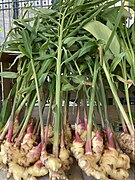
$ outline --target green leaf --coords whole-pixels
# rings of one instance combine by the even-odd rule
[[[0,75],[1,77],[6,78],[17,78],[18,77],[17,73],[13,72],[1,72]]]
[[[1,112],[0,116],[1,122],[0,122],[2,127],[3,127],[7,120],[9,115],[9,112],[10,102],[8,98],[7,98],[3,101],[2,106]]]
[[[72,76],[72,81],[77,84],[83,84],[83,83],[86,79],[86,77],[82,75],[75,75],[77,76]]]
[[[131,40],[134,46],[135,46],[135,22],[134,22],[131,28],[131,32],[132,30],[131,35]]]
[[[87,53],[90,53],[91,51],[96,49],[97,48],[97,44],[94,42],[90,41],[84,45],[85,46],[81,48],[80,51],[78,58],[82,56]]]
[[[6,42],[5,44],[12,45],[16,46],[20,44],[23,44],[23,39],[19,38],[15,38],[15,40],[11,40]]]
[[[116,68],[118,64],[119,66],[119,64],[122,60],[123,58],[126,54],[126,52],[123,52],[121,53],[113,59],[113,60],[110,67],[110,72],[113,72]]]
[[[38,78],[40,78],[42,74],[46,72],[46,71],[50,71],[49,70],[53,65],[53,61],[55,61],[51,58],[52,59],[49,59],[43,62],[43,63],[40,69],[38,74]]]
[[[124,8],[124,2],[125,1],[121,2],[121,5],[120,10],[119,10],[116,18],[114,27],[110,36],[108,40],[105,48],[105,52],[108,50],[115,36],[116,32],[117,29],[122,19],[122,12]],[[116,56],[117,54],[112,53]]]
[[[62,64],[67,63],[68,63],[73,60],[77,60],[77,58],[79,58],[85,54],[87,54],[89,51],[89,53],[97,47],[95,46],[97,46],[95,42],[89,41],[91,42],[86,43],[84,47],[81,48],[73,54],[62,63]]]
[[[30,58],[29,54],[26,50],[25,48],[20,45],[19,44],[18,48],[26,57]]]
[[[74,5],[74,7],[84,4],[84,1],[86,0],[75,0]]]
[[[40,17],[38,15],[35,19],[32,31],[33,32],[37,33],[39,29],[40,21]]]
[[[62,64],[67,63],[68,63],[73,60],[77,58],[80,52],[79,51],[81,50],[79,50],[76,52],[63,62]]]
[[[42,45],[39,50],[39,53],[41,57],[46,55],[46,52],[45,52],[48,48],[49,43],[49,39],[43,44]]]
[[[23,54],[19,54],[14,60],[13,62],[8,69],[12,69],[10,68],[15,65],[19,59],[24,57],[24,55]]]
[[[134,11],[135,9],[135,0],[128,0],[130,8],[131,7]]]
[[[48,73],[49,72],[42,74],[39,80],[39,86],[41,86],[45,81],[47,77]]]
[[[21,94],[25,94],[32,93],[33,90],[35,90],[35,85],[31,85],[28,87],[24,87],[23,89],[19,90],[20,95]]]
[[[83,27],[83,28],[89,32],[98,40],[103,40],[105,43],[106,45],[108,41],[110,36],[111,36],[112,31],[106,26],[102,23],[98,21],[92,21],[88,23]],[[116,36],[115,35],[111,43],[109,48],[114,55],[118,55],[120,51],[120,45]]]
[[[7,97],[2,103],[1,113],[0,114],[0,129],[5,125],[10,114],[10,105],[11,103],[10,98],[13,97],[16,91],[16,84],[14,84]]]
[[[103,13],[101,15],[104,19],[112,23],[113,25],[115,23],[118,13],[118,12],[120,9],[120,7],[113,7],[105,9]],[[129,12],[125,9],[123,9],[122,12],[121,16],[127,18],[131,18],[131,16],[130,12]]]
[[[35,20],[33,25],[33,29],[32,29],[30,37],[31,41],[32,43],[34,39],[35,40],[37,37],[37,33],[39,29],[40,21],[40,19],[38,15],[36,18],[35,16]]]
[[[134,82],[131,80],[127,80],[122,77],[118,75],[115,75],[117,79],[121,82],[128,84],[132,84]]]
[[[50,37],[54,37],[54,34],[51,34],[44,32],[43,31],[42,35],[47,38]]]
[[[64,49],[63,53],[64,52],[63,58],[64,60],[68,58],[67,50],[63,45],[63,51]]]
[[[52,54],[53,55],[47,54],[43,55],[45,56],[40,56],[34,59],[36,61],[42,61],[56,57]]]
[[[37,11],[40,12],[45,15],[51,15],[55,13],[56,13],[56,11],[48,8],[36,8]],[[36,12],[35,10],[34,12]]]
[[[31,41],[28,31],[23,29],[21,32],[22,37],[23,39],[25,50],[27,53],[26,53],[28,58],[32,58],[32,50]]]
[[[133,67],[131,66],[130,72],[132,81],[133,81],[134,87],[135,85],[135,67]]]
[[[90,39],[88,36],[85,35],[81,37],[69,37],[64,40],[64,44],[68,45],[67,46],[67,47],[71,47],[75,42],[77,42]]]
[[[31,32],[32,31],[32,27],[22,19],[16,19],[18,20],[14,20],[14,24],[22,29],[24,29],[24,28],[30,31]]]
[[[75,87],[69,83],[65,85],[63,83],[62,90],[63,91],[71,91],[75,90]]]

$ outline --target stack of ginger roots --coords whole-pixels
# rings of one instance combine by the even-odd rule
[[[0,168],[8,170],[7,177],[8,178],[12,176],[16,180],[35,180],[39,177],[44,176],[49,173],[50,180],[64,179],[68,179],[66,174],[70,168],[70,167],[73,162],[73,155],[78,163],[81,169],[85,172],[87,176],[93,176],[95,179],[106,180],[112,179],[117,180],[123,180],[127,179],[129,175],[128,170],[130,167],[130,159],[131,157],[131,162],[134,162],[134,158],[133,143],[128,134],[117,134],[117,137],[120,139],[119,148],[115,148],[111,147],[107,144],[107,138],[104,138],[105,134],[106,133],[102,133],[98,130],[92,131],[91,144],[91,152],[87,150],[87,128],[82,128],[82,124],[75,125],[75,137],[73,141],[73,131],[68,121],[64,130],[64,137],[60,137],[59,150],[59,155],[57,159],[52,152],[54,133],[53,125],[44,126],[46,143],[44,146],[41,143],[39,132],[40,132],[39,127],[35,132],[35,123],[32,117],[28,125],[25,133],[20,143],[17,138],[13,139],[14,135],[19,127],[18,120],[14,125],[11,143],[7,137],[1,142],[0,153]],[[129,150],[124,147],[130,138]],[[127,152],[130,152],[130,157],[122,151],[125,148]],[[120,146],[123,147],[121,151]],[[125,142],[125,145],[121,144]]]
[[[96,179],[105,180],[113,179],[114,180],[124,180],[128,178],[129,176],[128,170],[130,167],[130,159],[132,157],[131,162],[133,162],[133,158],[135,158],[133,149],[134,149],[133,143],[134,139],[134,138],[130,139],[130,157],[127,154],[122,151],[120,147],[122,146],[122,140],[123,134],[120,134],[116,136],[121,136],[120,140],[121,146],[119,146],[119,143],[116,143],[115,148],[110,146],[107,140],[107,136],[105,132],[101,134],[100,130],[92,131],[91,143],[87,141],[87,128],[86,128],[81,124],[82,125],[78,124],[79,125],[75,125],[75,137],[72,145],[71,150],[74,156],[78,162],[78,164],[82,170],[86,173],[87,176],[92,176]],[[128,133],[126,137],[126,134],[124,139],[123,137],[123,141],[129,136],[129,134]],[[114,134],[110,131],[109,136],[111,136]],[[90,152],[88,146],[91,145],[91,150]]]
[[[45,131],[45,137],[47,133],[47,137],[46,140],[47,140],[46,144],[42,145],[41,141],[40,134],[39,135],[40,130],[38,127],[36,131],[33,127],[35,127],[35,123],[33,119],[34,118],[31,118],[28,125],[26,129],[26,131],[20,143],[17,138],[13,138],[19,128],[19,122],[14,122],[12,138],[11,142],[6,135],[6,137],[2,142],[1,140],[0,153],[0,169],[5,170],[7,170],[7,178],[13,177],[14,179],[15,180],[35,180],[39,177],[47,175],[49,172],[49,176],[51,180],[64,179],[68,179],[66,174],[70,167],[73,161],[70,150],[70,146],[72,138],[71,128],[69,123],[66,124],[66,130],[64,134],[64,142],[66,143],[60,142],[59,157],[57,158],[52,154],[53,141],[54,133],[52,124],[47,127],[44,127]]]

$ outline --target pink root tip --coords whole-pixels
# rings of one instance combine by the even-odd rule
[[[7,142],[11,142],[12,137],[13,133],[13,121],[10,121],[9,124],[7,138]]]

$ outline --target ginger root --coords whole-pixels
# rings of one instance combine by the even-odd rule
[[[9,165],[9,171],[8,169],[9,173],[11,173],[14,179],[15,180],[23,180],[21,179],[25,180],[28,180],[29,175],[28,174],[28,173],[25,169],[25,168],[21,166],[14,162],[11,162],[7,165]]]
[[[74,141],[73,142],[71,149],[72,152],[74,156],[77,160],[84,154],[84,149],[83,145],[84,147],[84,142],[80,142]]]
[[[23,165],[21,166],[27,167],[34,163],[40,159],[41,151],[41,142],[39,145],[34,147],[29,151],[27,155],[22,157],[18,159],[18,164]]]
[[[31,133],[26,133],[21,144],[21,151],[25,152],[26,153],[30,152],[28,151],[31,150],[35,142],[36,138],[36,136]]]
[[[60,150],[59,157],[62,162],[62,168],[64,171],[68,171],[70,169],[71,159],[69,149],[68,151],[65,147],[61,147]]]
[[[2,158],[0,154],[0,169],[2,170],[6,170],[7,168],[6,164],[4,164]]]
[[[86,155],[81,156],[79,160],[78,159],[78,164],[83,171],[89,176],[92,176],[96,178],[97,179],[103,180],[107,180],[109,178],[105,175],[106,174],[101,171],[100,170],[97,164],[96,163],[96,159],[94,155],[88,154],[84,154]]]
[[[44,166],[43,165],[40,159],[39,161],[38,161],[32,166],[27,168],[28,175],[29,174],[33,176],[36,177],[46,176],[44,175],[48,174],[48,169]]]
[[[43,165],[45,165],[45,167],[49,170],[58,172],[57,171],[61,168],[62,164],[60,159],[55,157],[53,154],[48,154],[45,150],[41,152],[41,157],[40,158]]]
[[[130,136],[132,135],[122,132],[124,133],[118,133],[116,134],[118,141],[118,142],[120,146],[120,147],[124,153],[125,153],[129,156],[132,163],[135,163],[135,136]]]
[[[120,152],[116,166],[118,168],[129,169],[130,167],[130,159],[128,155],[121,153]]]
[[[3,164],[7,164],[8,162],[8,153],[12,146],[13,145],[9,142],[5,141],[2,145],[1,143],[1,150],[0,154]]]
[[[129,175],[127,169],[128,168],[130,167],[129,164],[129,159],[128,159],[127,164],[128,163],[127,165],[125,165],[125,161],[123,166],[122,161],[122,155],[119,156],[119,154],[115,149],[111,148],[109,150],[105,150],[103,156],[101,158],[100,165],[101,171],[102,171],[107,175],[105,176],[109,176],[111,178],[118,180],[122,180],[126,179]],[[124,157],[125,158],[124,161],[127,159]],[[125,169],[123,168],[126,167]]]
[[[48,155],[48,156],[44,163],[45,163],[45,167],[50,170],[58,172],[56,171],[60,171],[59,170],[62,165],[62,164],[59,158],[55,158],[55,155],[54,157],[51,153],[51,155]]]

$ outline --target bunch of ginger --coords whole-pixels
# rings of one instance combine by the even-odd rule
[[[47,168],[44,166],[43,165],[40,160],[41,148],[41,143],[38,143],[36,140],[36,134],[33,134],[33,122],[32,122],[28,125],[27,130],[27,131],[24,136],[21,143],[19,145],[18,141],[14,142],[13,143],[12,137],[14,133],[14,131],[13,130],[13,134],[9,133],[9,130],[6,138],[3,142],[2,141],[0,155],[2,164],[7,167],[8,171],[8,173],[7,177],[13,176],[15,180],[22,180],[20,179],[29,180],[35,180],[37,176],[38,177],[46,175],[48,172]],[[14,124],[14,129],[16,129],[16,124]]]
[[[41,161],[49,171],[49,176],[51,180],[55,180],[62,179],[68,180],[67,175],[66,177],[66,173],[70,168],[70,167],[73,162],[73,160],[71,156],[71,153],[67,144],[65,140],[66,139],[68,140],[66,141],[71,141],[72,136],[70,130],[70,126],[67,131],[62,130],[60,138],[60,146],[59,153],[57,157],[53,154],[47,152],[46,149],[46,145],[44,147],[44,148],[41,153],[41,158],[40,156]],[[46,144],[46,140],[47,142],[49,141],[45,138],[45,144]],[[47,129],[46,127],[47,132],[50,132]],[[48,138],[51,136],[47,136]],[[50,141],[49,142],[50,144]],[[53,144],[53,141],[52,142]]]
[[[130,159],[126,154],[121,151],[116,150],[114,141],[113,140],[113,135],[109,128],[106,133],[107,147],[105,142],[104,144],[105,139],[98,129],[95,133],[94,130],[91,135],[91,139],[87,134],[87,127],[81,129],[80,126],[76,125],[75,134],[75,138],[72,145],[71,150],[74,156],[78,162],[78,164],[83,171],[89,176],[93,176],[97,179],[104,180],[110,179],[119,180],[124,180],[128,178],[129,174],[128,175],[128,170],[130,167]]]
[[[28,123],[27,129],[21,141],[20,141],[19,137],[13,140],[14,135],[19,127],[19,122],[18,124],[16,123],[12,124],[13,130],[12,134],[10,127],[9,129],[6,137],[2,142],[0,148],[0,168],[8,170],[7,178],[11,177],[12,175],[15,180],[36,180],[38,176],[39,177],[44,176],[49,173],[50,179],[68,179],[65,174],[65,171],[68,171],[72,162],[72,157],[71,159],[69,148],[63,143],[60,148],[59,157],[56,158],[52,153],[48,153],[47,150],[47,146],[51,141],[53,144],[53,127],[50,125],[48,130],[46,142],[46,145],[41,143],[41,138],[40,140],[39,135],[35,130],[33,127],[35,126],[33,119],[32,121],[31,119],[29,125]],[[66,133],[64,133],[65,138],[66,138],[71,141],[71,133],[70,132]],[[70,135],[69,139],[67,134],[70,134]]]

